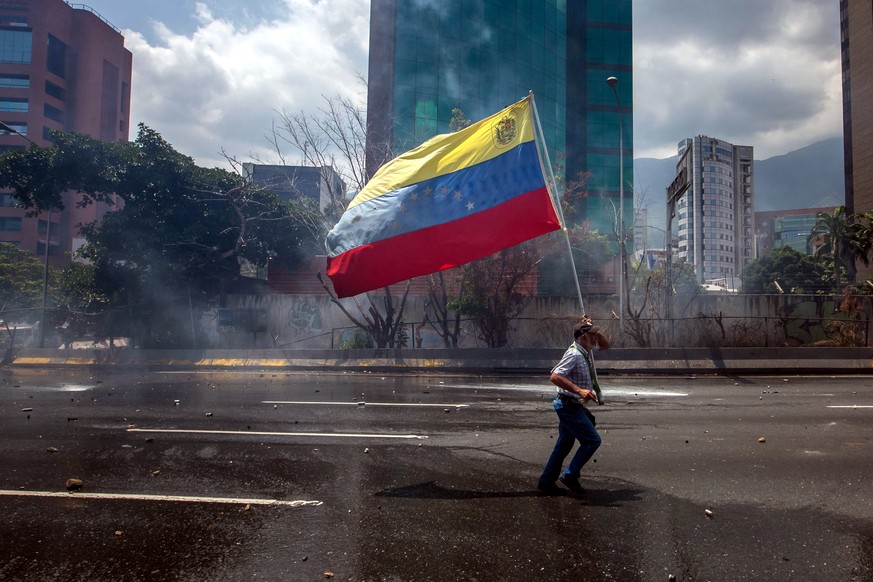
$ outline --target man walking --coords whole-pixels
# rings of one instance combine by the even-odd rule
[[[557,397],[553,403],[559,419],[558,438],[538,484],[538,488],[542,493],[552,495],[562,494],[563,490],[555,484],[558,480],[573,493],[581,494],[585,491],[579,481],[581,470],[601,444],[601,438],[596,430],[594,417],[582,403],[586,401],[603,402],[596,375],[593,358],[593,351],[609,349],[609,341],[603,334],[599,326],[595,326],[589,316],[585,315],[574,328],[574,342],[551,372],[550,381],[557,386]],[[575,440],[579,440],[579,447],[567,468],[562,472],[563,461],[571,451]]]

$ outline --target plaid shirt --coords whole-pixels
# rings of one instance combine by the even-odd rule
[[[593,390],[593,385],[589,368],[585,358],[580,351],[585,351],[594,366],[593,350],[589,353],[581,346],[577,342],[573,344],[566,351],[561,359],[551,372],[567,378],[579,387],[583,389]],[[559,395],[567,396],[578,399],[579,395],[567,391],[555,386]]]

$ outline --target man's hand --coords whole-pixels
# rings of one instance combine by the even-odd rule
[[[588,390],[582,389],[580,396],[583,401],[587,401],[589,400],[597,402],[597,397],[596,393],[592,390]]]

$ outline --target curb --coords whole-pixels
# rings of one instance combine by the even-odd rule
[[[563,354],[563,349],[534,348],[530,349],[401,349],[375,350],[121,350],[111,354],[104,350],[72,350],[26,349],[20,351],[11,362],[11,368],[52,368],[136,370],[244,370],[427,373],[512,374],[546,374]],[[597,354],[598,373],[602,375],[704,375],[873,374],[873,348],[817,348],[616,348]]]

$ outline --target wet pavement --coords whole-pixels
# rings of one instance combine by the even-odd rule
[[[585,496],[543,497],[534,486],[554,442],[556,424],[546,377],[487,377],[259,372],[186,373],[130,373],[0,370],[0,508],[0,580],[669,580],[873,580],[873,380],[866,377],[754,378],[609,378],[603,382],[608,404],[594,409],[604,443],[584,474]],[[69,478],[82,479],[83,488],[70,494],[65,487]]]

